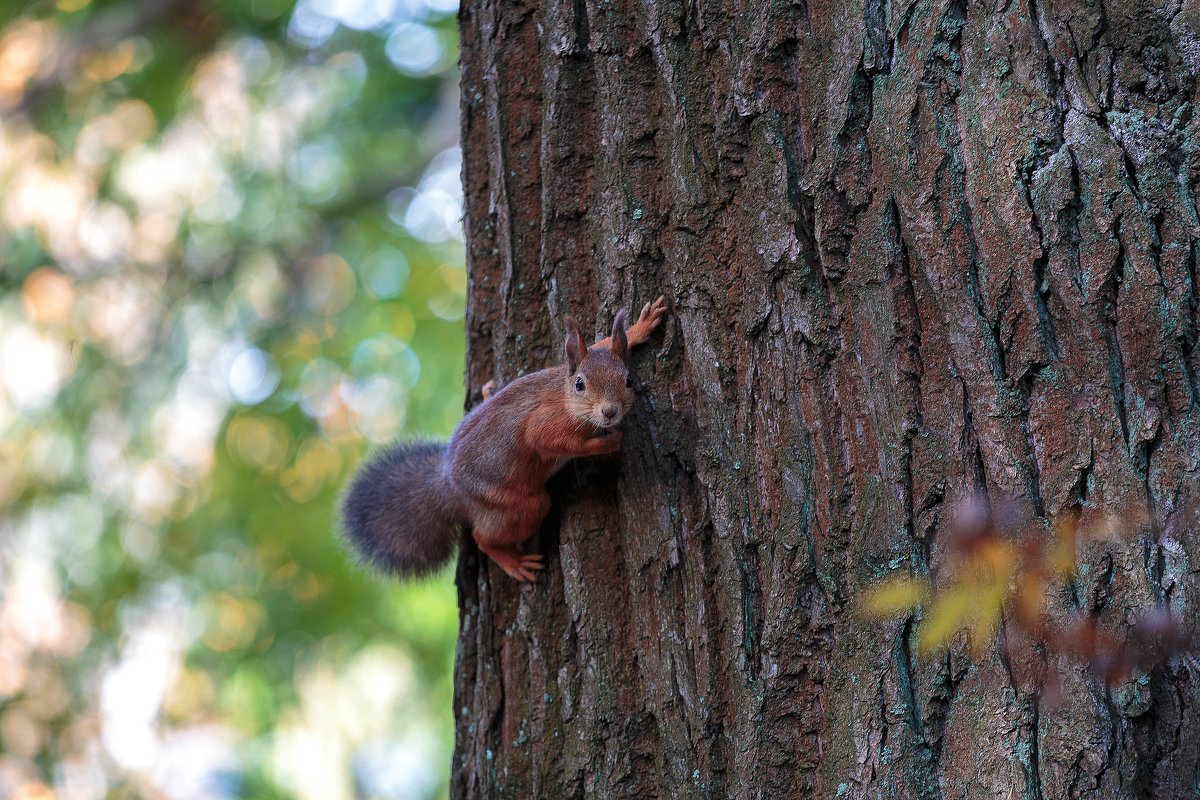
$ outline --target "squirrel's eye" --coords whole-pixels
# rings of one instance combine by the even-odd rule
[[[632,374],[627,373],[625,384],[626,388],[632,388],[633,384]]]
[[[577,377],[575,384],[575,389],[579,392],[583,392],[585,388],[585,385],[582,377]]]

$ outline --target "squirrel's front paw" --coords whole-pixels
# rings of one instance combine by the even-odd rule
[[[660,296],[655,300],[646,304],[640,312],[637,324],[643,326],[649,331],[656,329],[665,315],[667,310],[665,296]]]
[[[618,452],[623,435],[622,431],[615,429],[607,429],[606,433],[600,437],[605,445],[603,452],[607,453]]]

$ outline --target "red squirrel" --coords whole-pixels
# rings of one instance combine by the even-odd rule
[[[451,558],[460,529],[469,529],[481,551],[517,581],[531,581],[544,564],[542,555],[520,553],[516,546],[534,534],[551,508],[545,485],[548,478],[571,458],[617,452],[623,435],[615,427],[629,410],[634,399],[633,380],[627,365],[628,350],[646,341],[666,314],[665,299],[661,297],[643,307],[637,322],[626,331],[624,309],[615,316],[611,335],[586,349],[578,325],[566,316],[566,363],[522,376],[492,395],[490,382],[484,389],[484,402],[464,417],[447,444],[425,441],[393,444],[378,453],[356,474],[341,504],[345,536],[365,559],[387,572],[406,577],[430,573]]]

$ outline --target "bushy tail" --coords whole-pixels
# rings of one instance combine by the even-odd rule
[[[403,577],[417,576],[435,571],[449,560],[453,554],[461,521],[452,488],[441,478],[441,462],[447,445],[435,442],[409,442],[394,444],[374,454],[353,479],[341,503],[344,536],[365,559],[383,571]]]

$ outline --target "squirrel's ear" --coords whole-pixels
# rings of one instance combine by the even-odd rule
[[[621,309],[617,314],[614,320],[612,331],[610,347],[612,354],[623,361],[626,359],[628,352],[628,341],[626,331],[626,325],[627,313],[625,309]]]
[[[572,317],[566,316],[563,321],[566,329],[565,350],[569,373],[574,373],[583,359],[587,354],[579,327]]]

